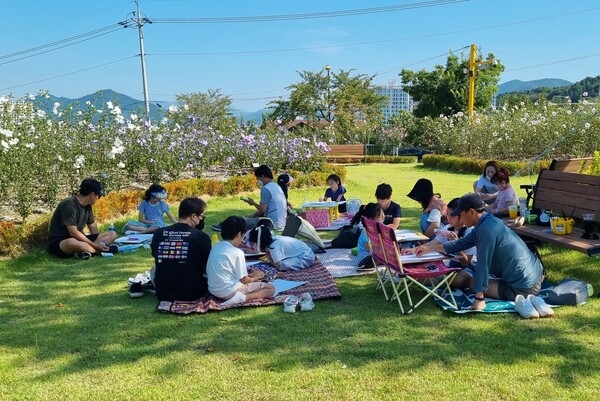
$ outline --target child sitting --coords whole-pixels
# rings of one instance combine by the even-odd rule
[[[487,211],[497,216],[508,215],[508,206],[518,205],[518,198],[516,193],[510,182],[509,171],[505,168],[500,168],[493,176],[491,181],[498,186],[499,190],[495,201],[486,208]]]
[[[252,277],[248,275],[244,253],[239,247],[242,243],[242,238],[246,230],[245,218],[237,216],[231,216],[224,220],[221,226],[221,236],[223,240],[215,245],[210,252],[207,263],[208,289],[213,296],[226,300],[219,305],[224,306],[232,305],[255,299],[272,297],[276,289],[272,284],[261,282],[259,277]]]
[[[369,271],[374,269],[373,261],[370,254],[371,250],[368,240],[366,229],[362,228],[360,236],[358,240],[357,248],[357,252],[359,259],[357,270],[364,270]],[[385,217],[378,203],[370,203],[361,207],[361,208],[357,214],[368,219],[382,223]]]
[[[138,220],[130,220],[124,225],[123,230],[127,235],[129,230],[138,233],[145,234],[154,232],[159,228],[166,227],[167,225],[164,220],[165,213],[174,225],[177,221],[172,214],[168,205],[164,200],[168,196],[165,188],[158,184],[152,184],[145,192],[145,196],[137,209],[139,212]]]
[[[344,195],[346,191],[345,187],[342,185],[341,180],[339,176],[335,174],[332,174],[327,177],[327,183],[329,187],[325,192],[324,197],[319,199],[321,201],[327,201],[329,198],[333,201],[339,202],[346,201]],[[344,203],[338,206],[338,210],[341,214],[346,212],[346,204]]]
[[[307,244],[295,238],[284,236],[273,237],[271,230],[265,227],[257,227],[250,232],[249,239],[251,242],[256,244],[255,249],[260,252],[265,252],[267,257],[272,264],[280,271],[299,270],[309,267],[315,262],[316,257],[314,253]]]

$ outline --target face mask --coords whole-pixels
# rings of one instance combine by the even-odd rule
[[[199,230],[203,230],[204,226],[205,226],[204,219],[203,219],[194,227]]]

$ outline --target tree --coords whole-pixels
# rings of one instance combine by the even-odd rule
[[[402,78],[403,88],[414,100],[417,104],[414,109],[414,114],[418,117],[436,117],[442,115],[450,115],[467,110],[469,81],[469,60],[465,57],[460,58],[451,52],[447,59],[446,65],[436,65],[432,71],[421,70],[417,72],[405,69],[399,74]],[[475,88],[475,109],[484,109],[490,106],[493,96],[497,92],[500,75],[505,67],[499,63],[492,64],[481,64],[476,67]],[[495,59],[494,55],[490,53],[486,60]],[[477,54],[476,60],[482,60],[481,53]]]
[[[335,142],[366,142],[375,128],[381,126],[382,120],[381,110],[386,98],[376,94],[376,88],[372,84],[373,76],[362,74],[351,76],[351,71],[342,70],[338,73],[323,69],[317,72],[307,71],[298,72],[301,78],[300,82],[290,85],[287,89],[291,91],[289,100],[277,100],[269,103],[273,111],[268,117],[271,121],[279,120],[284,123],[301,118],[313,124],[326,122],[335,131]]]
[[[184,111],[187,116],[196,126],[203,127],[210,127],[219,131],[226,131],[238,125],[236,119],[231,113],[231,109],[232,99],[228,96],[223,94],[218,90],[210,90],[206,93],[199,92],[186,94],[180,94],[176,95],[176,100],[180,103],[185,105]]]

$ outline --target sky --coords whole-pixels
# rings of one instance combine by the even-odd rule
[[[328,64],[333,72],[374,75],[373,84],[402,84],[399,74],[402,69],[431,71],[435,65],[444,65],[449,52],[466,56],[470,45],[475,43],[485,57],[491,52],[506,67],[499,83],[516,79],[526,81],[547,78],[560,78],[573,82],[600,75],[600,42],[597,29],[600,18],[600,2],[593,0],[307,0],[300,1],[260,0],[139,0],[140,16],[149,21],[142,25],[148,95],[151,102],[173,102],[177,94],[218,90],[232,99],[233,108],[251,112],[264,108],[270,101],[289,98],[288,86],[301,81],[299,71],[321,72]],[[144,99],[139,35],[135,20],[136,2],[131,0],[0,0],[0,96],[11,95],[16,98],[43,90],[60,97],[77,98],[104,89],[111,89],[140,100]],[[128,27],[118,24],[126,20]]]

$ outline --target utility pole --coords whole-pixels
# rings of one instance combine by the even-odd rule
[[[133,17],[127,19],[123,22],[119,23],[125,27],[128,27],[128,20],[132,21],[138,28],[139,40],[140,54],[142,77],[143,88],[146,117],[148,124],[150,124],[150,106],[146,74],[145,57],[144,45],[143,36],[142,26],[146,23],[153,23],[148,19],[141,16],[139,5],[139,0],[135,0],[136,6],[136,10],[133,14]]]

